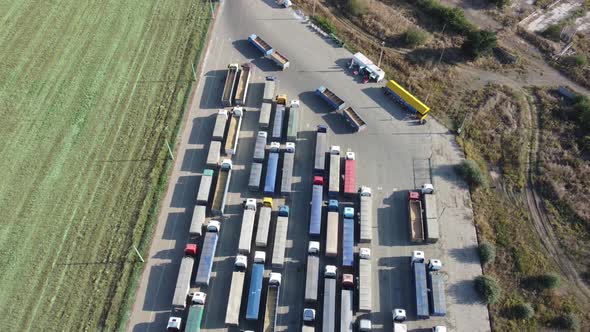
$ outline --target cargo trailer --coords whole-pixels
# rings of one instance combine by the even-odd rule
[[[276,81],[275,77],[271,76],[267,76],[265,82],[263,94],[263,102],[270,103],[272,103],[274,99],[276,92]]]
[[[299,122],[300,104],[299,100],[291,100],[289,111],[287,130],[287,142],[296,142],[298,133]]]
[[[257,135],[253,157],[254,161],[258,162],[262,162],[264,160],[265,156],[265,152],[267,141],[267,132],[263,131],[259,131]]]
[[[236,88],[235,99],[235,104],[241,106],[245,105],[251,73],[252,71],[252,65],[248,63],[244,63],[241,67],[241,72],[238,83]]]
[[[249,178],[249,182],[248,187],[250,191],[252,191],[256,192],[260,190],[260,184],[263,165],[261,163],[254,162],[251,166],[251,170]]]
[[[198,268],[197,273],[195,279],[195,284],[199,286],[208,286],[212,269],[216,248],[218,240],[218,234],[220,230],[220,225],[219,221],[211,220],[207,226],[207,232],[204,239]]]
[[[438,214],[437,210],[436,195],[433,193],[422,193],[423,200],[425,213],[425,223],[424,223],[426,234],[426,241],[429,243],[435,243],[440,239],[439,229]]]
[[[258,224],[255,242],[256,246],[264,248],[267,247],[271,221],[273,202],[272,198],[268,197],[264,197],[262,202],[262,206],[259,213]]]
[[[235,260],[234,269],[231,282],[227,308],[226,310],[225,323],[229,326],[239,326],[239,316],[242,298],[243,288],[247,264],[247,257],[242,255],[238,255]]]
[[[335,332],[335,327],[336,295],[336,266],[327,265],[324,277],[324,288],[323,311],[323,319],[322,332]]]
[[[288,225],[289,213],[289,207],[285,205],[279,207],[278,215],[276,223],[275,236],[274,246],[272,256],[272,267],[276,269],[281,269],[284,264],[286,246]]]
[[[202,228],[205,222],[206,218],[206,206],[202,205],[196,205],[194,208],[189,231],[190,236],[194,237],[201,236],[202,234]]]
[[[223,141],[227,124],[227,121],[229,117],[228,112],[228,110],[224,109],[219,109],[216,118],[212,135],[212,140],[215,141]]]
[[[414,113],[420,122],[424,122],[430,110],[430,108],[423,103],[400,85],[396,82],[394,80],[390,80],[383,89],[384,89],[384,93],[397,103],[401,105],[406,109],[412,113]]]
[[[294,165],[295,153],[295,143],[287,142],[285,148],[283,155],[283,164],[281,182],[281,194],[287,196],[291,195],[292,187],[292,178]]]
[[[315,156],[314,163],[314,172],[319,173],[323,173],[325,169],[325,155],[327,151],[327,127],[322,125],[317,125],[316,136]]]
[[[352,107],[348,107],[343,110],[342,109],[342,114],[346,121],[352,128],[355,132],[358,132],[364,130],[367,126],[366,122],[361,118],[360,114],[358,114]]]
[[[290,65],[290,61],[282,54],[275,50],[268,56],[273,62],[274,62],[283,70],[287,69]]]
[[[336,256],[338,247],[338,235],[339,229],[338,225],[339,217],[339,204],[337,200],[331,199],[333,200],[329,200],[328,207],[327,221],[326,242],[326,256]]]
[[[219,141],[211,141],[209,145],[209,149],[206,162],[207,166],[208,167],[210,167],[217,168],[221,153],[221,142]]]
[[[337,197],[339,193],[340,189],[340,146],[332,146],[330,149],[330,161],[329,184],[329,197]]]
[[[199,205],[207,205],[209,201],[210,194],[213,180],[214,172],[210,169],[205,169],[202,175],[197,195],[196,202]]]
[[[226,141],[224,150],[226,155],[231,156],[235,155],[237,152],[238,142],[239,140],[241,127],[244,111],[243,107],[234,107],[232,111],[231,117],[229,121],[229,127]]]
[[[281,142],[282,137],[283,125],[283,121],[285,113],[285,106],[280,104],[277,104],[276,106],[274,119],[273,123],[273,127],[272,134],[271,136],[273,140]]]
[[[248,37],[248,41],[253,45],[261,52],[263,53],[263,55],[267,56],[273,53],[273,48],[266,42],[261,38],[255,34],[253,34]]]
[[[223,106],[228,107],[232,106],[234,94],[235,87],[240,74],[239,64],[229,64],[228,67],[226,78],[222,95],[222,102]]]
[[[273,195],[275,191],[276,180],[277,176],[278,166],[279,157],[280,143],[276,142],[271,142],[269,150],[269,154],[267,164],[266,174],[264,188],[264,193],[268,195]]]
[[[267,294],[266,307],[264,320],[263,327],[263,332],[274,332],[276,328],[277,312],[280,295],[281,277],[281,273],[271,273],[269,279]]]
[[[354,152],[346,152],[345,157],[344,183],[344,194],[346,195],[351,196],[357,193],[356,180],[356,156]]]
[[[211,210],[213,214],[218,215],[223,215],[225,207],[226,202],[226,198],[231,178],[232,165],[232,161],[229,159],[224,159],[220,167],[215,190],[214,195],[212,206]]]
[[[359,311],[364,312],[372,312],[372,271],[370,249],[366,248],[361,248],[359,255],[359,286],[358,284],[359,292]]]
[[[422,218],[422,207],[420,199],[420,194],[416,191],[409,191],[408,196],[408,209],[410,236],[411,241],[415,243],[424,241],[424,234]]]
[[[260,303],[261,297],[262,288],[264,272],[264,261],[260,262],[261,261],[254,263],[252,269],[250,283],[249,293],[247,302],[246,315],[246,320],[258,320],[259,316]],[[259,253],[264,254],[264,251]]]
[[[321,229],[321,223],[323,199],[323,188],[324,182],[322,176],[314,176],[313,180],[312,195],[309,232],[311,236],[319,236]]]
[[[314,92],[330,105],[333,109],[337,110],[341,110],[345,108],[346,107],[346,103],[339,97],[333,92],[327,88],[323,86],[321,86]]]
[[[317,301],[318,291],[319,267],[319,259],[320,243],[316,241],[310,241],[308,249],[307,267],[306,271],[305,292],[305,302],[313,302]]]
[[[272,103],[270,102],[263,102],[261,106],[259,118],[259,126],[262,128],[268,128],[270,124],[270,120],[272,111]]]
[[[243,216],[241,226],[240,236],[238,246],[238,253],[247,255],[250,253],[250,249],[254,230],[254,226],[255,218],[257,207],[256,199],[252,198],[247,198],[243,206]]]
[[[354,328],[353,311],[353,289],[342,289],[341,294],[341,313],[340,317],[341,327],[340,332],[353,332]]]
[[[354,219],[348,218],[345,216],[343,220],[343,242],[342,249],[343,247],[342,260],[342,265],[345,267],[353,267],[354,263],[354,230],[355,226],[354,223]]]
[[[184,256],[181,261],[174,293],[173,297],[172,306],[174,309],[183,310],[186,306],[187,298],[190,287],[190,280],[193,268],[194,262],[194,258],[190,256]]]
[[[429,289],[428,293],[430,302],[430,313],[434,316],[446,316],[446,305],[444,283],[444,279],[443,275],[435,271],[430,271],[428,275],[429,277],[428,283]]]
[[[372,191],[370,187],[362,186],[359,191],[360,201],[360,234],[359,241],[362,243],[367,243],[371,242],[372,238],[372,214],[373,210],[372,205]]]

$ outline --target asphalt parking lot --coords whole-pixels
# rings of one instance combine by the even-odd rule
[[[179,143],[169,189],[162,204],[160,217],[127,331],[161,331],[165,329],[183,248],[188,236],[188,230],[200,177],[203,171],[215,114],[219,108],[227,64],[250,62],[255,65],[238,151],[235,157],[226,218],[222,224],[211,283],[207,290],[208,298],[203,324],[205,331],[227,330],[224,325],[225,311],[241,223],[241,202],[248,197],[263,198],[248,192],[247,185],[255,138],[264,77],[270,74],[278,78],[277,92],[287,94],[290,99],[299,99],[302,105],[294,173],[294,192],[287,203],[291,210],[287,237],[286,264],[284,268],[278,319],[279,330],[300,330],[303,300],[312,169],[316,124],[328,125],[329,145],[340,145],[343,151],[355,151],[357,160],[357,184],[373,187],[373,241],[371,245],[373,268],[373,327],[377,330],[392,330],[391,312],[392,308],[406,308],[409,330],[427,329],[435,325],[445,325],[452,331],[490,331],[487,307],[479,303],[471,282],[481,271],[476,251],[477,242],[468,190],[452,169],[461,160],[462,152],[447,129],[432,121],[420,126],[382,94],[381,83],[363,84],[345,68],[351,54],[346,49],[337,47],[317,34],[290,9],[279,8],[270,0],[222,1],[217,15],[203,69]],[[446,275],[447,317],[416,320],[412,278],[408,259],[413,250],[424,250],[427,258],[440,258]],[[414,245],[410,243],[406,196],[408,191],[425,182],[432,182],[437,190],[439,218],[441,225],[441,240],[433,245]],[[355,109],[369,125],[365,131],[353,133],[341,116],[330,112],[329,106],[312,92],[321,85],[328,87]],[[291,67],[282,72],[246,41],[251,33],[256,33],[290,59]],[[278,199],[275,206],[283,203]]]

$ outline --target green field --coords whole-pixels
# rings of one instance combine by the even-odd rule
[[[16,331],[93,331],[117,329],[124,320],[134,295],[132,290],[141,269],[133,250],[133,244],[146,253],[160,193],[168,164],[165,140],[174,141],[191,84],[192,75],[191,64],[198,59],[210,18],[209,4],[203,0],[103,0],[99,1],[49,0],[0,0],[0,140],[0,285],[0,328]]]

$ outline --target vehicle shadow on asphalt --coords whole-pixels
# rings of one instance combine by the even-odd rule
[[[406,204],[404,204],[404,199],[407,195],[407,191],[396,191],[387,197],[383,198],[381,206],[383,207],[377,209],[377,220],[379,232],[378,233],[378,237],[379,245],[384,246],[407,246],[413,244],[408,240],[409,234],[409,228],[406,209]],[[395,216],[404,216],[401,220],[393,218]]]
[[[189,136],[188,143],[191,144],[202,144],[207,147],[210,145],[211,140],[211,136],[214,125],[216,114],[213,114],[204,118],[203,116],[194,118],[192,122],[191,132]],[[203,132],[205,128],[210,128],[211,132]],[[203,160],[207,157],[204,153]]]
[[[264,91],[265,83],[249,83],[245,107],[258,109],[261,107]]]
[[[188,206],[184,212],[170,212],[167,217],[162,236],[162,239],[169,240],[174,240],[179,238],[178,234],[188,234],[190,219],[192,213],[193,208]]]
[[[216,308],[226,308],[228,302],[232,273],[220,273],[220,271],[233,271],[233,266],[235,259],[234,255],[223,259],[217,260],[221,254],[220,252],[216,252],[216,259],[214,263],[208,287],[201,287],[201,291],[205,291],[209,295],[214,295],[207,297],[207,302],[219,301],[223,304],[219,305],[212,304],[211,307]],[[204,328],[217,329],[224,328],[226,310],[215,311],[211,310],[205,310],[202,324]]]
[[[194,175],[189,176],[180,176],[178,179],[173,192],[170,207],[177,208],[186,208],[194,206],[194,197],[196,197],[199,181],[200,176]]]
[[[412,301],[407,300],[412,297],[412,292],[409,261],[408,257],[383,257],[378,259],[378,265],[379,269],[378,274],[380,286],[379,289],[390,290],[390,292],[382,291],[372,296],[379,296],[380,308],[402,308],[406,309],[408,313],[412,311]],[[385,330],[393,330],[391,312],[389,311],[382,311],[377,314],[373,314],[375,322],[383,324]]]
[[[172,302],[172,295],[174,292],[175,283],[159,283],[167,277],[172,276],[176,279],[180,264],[180,256],[179,256],[176,263],[167,263],[151,266],[148,282],[149,289],[158,289],[158,294],[148,294],[145,298],[143,306],[143,311],[150,311],[154,312],[158,311],[169,310]],[[156,319],[153,324],[147,324],[146,329],[155,327],[150,325],[152,325],[156,322],[166,322],[168,319]],[[166,299],[162,299],[162,294],[167,294]],[[169,315],[169,312],[164,313]]]
[[[203,91],[199,105],[199,109],[213,109],[222,107],[221,103],[221,99],[227,70],[223,69],[221,70],[212,70],[208,72],[204,75],[204,80]]]
[[[167,312],[159,312],[155,313],[152,322],[136,324],[131,331],[136,332],[159,331],[163,331],[166,327],[165,324],[168,320],[170,312],[166,311]],[[156,326],[161,325],[163,326]]]
[[[418,122],[410,112],[404,110],[392,100],[387,97],[384,93],[382,87],[368,87],[360,90],[376,102],[379,106],[385,110],[393,117],[397,120],[401,121],[414,122],[418,125]]]

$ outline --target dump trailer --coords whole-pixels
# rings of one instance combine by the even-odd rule
[[[299,122],[300,104],[299,100],[291,100],[289,111],[287,129],[287,142],[296,142],[298,133]]]
[[[295,153],[295,143],[287,142],[286,145],[285,150],[283,154],[283,163],[281,183],[281,194],[287,196],[291,195],[292,187],[292,178],[294,165]]]
[[[212,269],[216,248],[218,240],[218,233],[220,229],[220,225],[219,221],[211,220],[207,227],[207,232],[204,239],[200,260],[197,272],[195,279],[195,283],[199,286],[208,286]]]
[[[417,262],[412,263],[413,269],[415,288],[415,296],[417,313],[416,314],[418,318],[429,318],[428,293],[427,286],[426,267],[425,263]]]
[[[322,332],[335,332],[335,322],[336,300],[336,276],[329,275],[325,275],[324,282],[324,288],[323,311],[323,325]],[[325,268],[328,269],[328,266]],[[336,268],[332,266],[335,269]]]
[[[272,267],[276,269],[282,268],[284,264],[287,236],[289,213],[289,207],[285,205],[279,207],[278,215],[276,223],[275,238],[273,251],[272,258]]]
[[[263,102],[261,106],[259,120],[259,124],[261,128],[267,128],[269,127],[272,109],[272,103],[270,102]]]
[[[337,95],[327,88],[323,86],[320,86],[320,87],[316,89],[316,94],[326,101],[333,109],[338,110],[342,110],[346,107],[346,103],[339,97]]]
[[[315,156],[314,163],[314,172],[319,173],[323,173],[325,169],[325,155],[327,151],[327,127],[322,125],[317,125],[316,136]]]
[[[226,107],[232,106],[233,97],[234,92],[237,81],[239,77],[239,64],[229,64],[228,67],[225,84],[224,83],[224,88],[222,94],[222,105]]]
[[[424,235],[422,217],[422,207],[420,199],[420,194],[415,191],[410,191],[408,197],[408,205],[410,228],[410,238],[412,242],[417,243],[424,241]]]
[[[264,263],[254,263],[253,266],[251,275],[249,292],[246,313],[246,320],[258,320],[260,303],[264,271]]]
[[[358,256],[360,257],[359,262],[359,311],[364,312],[371,312],[372,308],[372,278],[372,268],[371,263],[370,250],[366,248],[361,248],[361,252]]]
[[[341,294],[341,314],[340,319],[341,323],[341,327],[340,332],[352,332],[354,327],[353,312],[353,289],[342,289]]]
[[[268,197],[264,197],[262,203],[259,214],[257,231],[255,241],[256,246],[264,248],[267,246],[268,242],[272,212],[273,202],[272,198]]]
[[[340,189],[340,146],[332,146],[330,149],[330,161],[329,184],[329,193],[328,191],[330,197],[337,197],[339,193]]]
[[[274,62],[283,70],[287,69],[289,67],[290,63],[288,59],[282,54],[275,50],[268,57]]]
[[[446,305],[444,285],[444,280],[443,275],[435,271],[430,271],[428,275],[428,286],[430,291],[428,292],[430,303],[430,312],[432,316],[446,316]]]
[[[217,167],[220,158],[221,152],[221,141],[211,141],[209,147],[206,163],[208,167]]]
[[[310,241],[308,249],[307,267],[306,271],[305,294],[305,301],[309,302],[313,302],[317,301],[318,291],[319,267],[319,254],[320,246],[319,242],[315,241]]]
[[[201,236],[202,234],[202,228],[206,218],[206,206],[204,205],[196,205],[194,208],[189,231],[190,236],[194,237]]]
[[[232,165],[232,161],[229,159],[224,159],[220,167],[217,181],[212,205],[211,210],[213,214],[218,215],[223,215],[225,207],[226,202],[226,198],[231,178]]]
[[[236,154],[237,150],[241,127],[244,111],[243,107],[234,107],[232,113],[229,124],[229,128],[226,141],[224,150],[226,155],[232,156]]]
[[[351,107],[346,107],[342,112],[343,117],[344,117],[347,122],[353,129],[356,132],[364,130],[367,126],[366,122],[362,119],[360,115]]]
[[[276,142],[271,142],[269,150],[269,154],[268,158],[264,188],[264,193],[270,195],[274,194],[276,182],[278,167],[280,143]]]
[[[248,186],[250,191],[255,191],[255,192],[260,190],[260,184],[263,165],[260,163],[255,162],[251,164],[251,169]]]
[[[310,218],[310,227],[309,231],[310,235],[315,236],[320,236],[321,226],[322,209],[323,201],[323,188],[324,182],[322,176],[314,176],[313,182],[312,193],[311,211]]]
[[[409,111],[415,114],[418,119],[422,122],[424,122],[430,110],[431,109],[427,106],[396,82],[394,80],[390,80],[383,89],[384,89],[384,93],[396,102],[401,105]]]
[[[194,264],[194,257],[186,256],[182,258],[175,288],[172,305],[174,309],[182,310],[186,307],[187,297],[190,287],[190,280]]]
[[[433,192],[429,194],[422,194],[424,204],[425,216],[426,240],[430,243],[436,243],[440,237],[439,230],[438,215],[436,201],[436,196]]]
[[[362,186],[359,191],[360,201],[360,235],[359,240],[361,243],[366,242],[371,242],[372,238],[372,191],[370,187]]]
[[[235,105],[245,105],[248,89],[252,68],[250,63],[244,63],[241,68],[241,72],[237,86],[235,96]]]
[[[350,196],[355,195],[357,190],[356,185],[356,157],[354,152],[346,152],[345,157],[344,183],[344,194]]]
[[[265,82],[263,94],[263,102],[272,103],[274,99],[276,91],[276,81],[275,77],[271,76],[267,76],[265,80]]]
[[[208,203],[214,174],[213,170],[209,169],[205,169],[202,175],[197,195],[196,202],[199,205],[207,205]]]
[[[276,106],[274,119],[273,124],[273,128],[271,138],[276,141],[281,141],[282,136],[283,122],[284,117],[285,113],[285,106],[280,104],[277,104]]]
[[[281,278],[281,273],[271,273],[269,279],[267,294],[266,306],[263,329],[263,332],[274,332],[276,327],[277,312],[280,294]]]
[[[355,227],[353,218],[349,218],[345,215],[343,222],[343,241],[342,249],[343,247],[342,260],[342,265],[345,267],[353,267],[354,263],[354,229]]]
[[[250,249],[254,230],[254,225],[257,206],[256,199],[252,198],[247,198],[244,204],[243,215],[240,235],[238,247],[238,252],[242,254],[248,255],[250,253]]]
[[[219,109],[217,113],[213,131],[212,136],[212,140],[215,141],[223,141],[224,136],[228,118],[229,118],[228,110],[224,109]]]
[[[265,156],[265,152],[267,141],[267,132],[263,131],[259,131],[257,135],[253,157],[254,161],[261,162],[264,160]]]
[[[247,265],[247,257],[239,254],[236,258],[234,266],[234,270],[232,274],[232,279],[230,287],[230,291],[228,299],[228,303],[226,311],[225,323],[230,326],[239,326],[239,316],[240,310],[245,276]]]
[[[263,55],[267,56],[273,53],[273,48],[261,38],[255,34],[253,34],[248,37],[248,41],[256,47],[259,51],[263,53]]]
[[[326,256],[336,256],[338,247],[338,235],[339,229],[338,225],[339,215],[339,204],[337,200],[329,200],[328,209],[327,220],[326,243]]]

